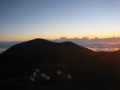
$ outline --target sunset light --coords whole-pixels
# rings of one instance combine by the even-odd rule
[[[81,38],[87,36],[90,38],[94,38],[96,37],[101,38],[116,37],[120,37],[120,17],[119,19],[120,14],[119,9],[120,11],[120,1],[118,0],[1,0],[0,3],[0,9],[1,13],[0,20],[0,41],[23,41],[32,39],[36,38],[55,39],[59,38],[64,36],[68,38],[74,38],[76,37]]]
[[[61,90],[120,90],[120,0],[0,0],[0,90]]]

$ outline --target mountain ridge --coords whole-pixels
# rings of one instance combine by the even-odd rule
[[[9,69],[11,66],[13,70],[13,65],[15,68],[15,66],[19,68],[20,66],[21,65],[26,68],[26,65],[28,65],[28,67],[32,67],[37,65],[52,64],[64,64],[77,63],[82,62],[80,63],[89,62],[87,61],[91,62],[93,61],[97,58],[94,54],[96,53],[93,51],[88,49],[75,44],[71,42],[69,42],[57,43],[42,39],[35,39],[33,40],[32,40],[18,44],[17,44],[14,46],[5,51],[6,52],[1,53],[0,58],[2,59],[1,64],[4,64],[0,66],[4,66],[7,62],[7,65],[10,67],[6,69]]]
[[[76,87],[82,88],[85,86],[89,88],[96,86],[97,90],[98,90],[98,87],[101,87],[102,89],[108,87],[114,88],[118,88],[119,86],[120,80],[119,76],[120,74],[119,72],[120,68],[119,63],[118,63],[120,59],[119,55],[120,55],[119,51],[113,52],[95,52],[93,51],[78,45],[71,42],[65,42],[59,43],[53,42],[43,39],[36,39],[32,40],[17,44],[10,48],[4,52],[0,54],[0,76],[2,76],[5,78],[17,77],[24,76],[28,76],[34,73],[35,68],[39,68],[42,72],[52,72],[56,70],[61,70],[67,72],[68,72],[72,75],[74,84],[72,84]],[[106,86],[103,85],[105,82]],[[117,55],[117,60],[116,58]],[[91,82],[92,80],[92,84]]]

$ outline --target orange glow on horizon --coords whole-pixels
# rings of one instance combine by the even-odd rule
[[[72,36],[68,35],[70,36],[58,36],[48,37],[50,36],[46,37],[48,36],[44,37],[35,36],[37,37],[33,36],[35,37],[28,37],[24,38],[24,37],[19,38],[21,37],[15,38],[8,38],[0,39],[0,42],[6,42],[19,41],[26,41],[31,40],[37,38],[41,38],[50,40],[62,38],[60,37],[66,37],[68,39],[75,38],[79,38],[80,39],[84,37],[88,37],[88,39],[101,38],[109,38],[116,37],[120,37],[120,35],[115,35],[111,36],[107,35],[108,36],[103,35],[99,36],[95,35],[97,36],[84,36],[80,35],[80,37],[78,36],[74,36],[70,35]]]

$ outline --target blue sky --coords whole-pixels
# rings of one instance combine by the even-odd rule
[[[0,18],[0,41],[15,41],[26,40],[36,38],[42,38],[51,39],[58,38],[64,36],[69,38],[76,37],[81,37],[88,36],[92,38],[93,37],[105,37],[120,36],[120,0],[0,0],[0,13],[1,11]]]

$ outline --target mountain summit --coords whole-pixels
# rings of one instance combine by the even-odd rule
[[[52,72],[56,70],[62,70],[62,71],[71,73],[71,74],[73,78],[73,84],[76,88],[78,87],[83,89],[85,85],[86,88],[93,88],[89,90],[97,90],[101,87],[101,89],[110,87],[113,88],[118,88],[119,86],[120,81],[119,74],[120,76],[119,69],[120,71],[119,62],[118,64],[120,56],[119,58],[120,53],[119,51],[113,52],[96,52],[75,44],[71,42],[64,42],[60,43],[52,42],[48,40],[40,39],[36,39],[28,41],[18,44],[17,44],[10,48],[4,52],[0,54],[0,76],[6,78],[26,76],[28,76],[32,74],[34,72],[35,68],[38,68],[43,72],[47,71],[51,73]],[[70,74],[69,77],[71,77]]]
[[[91,62],[97,59],[96,55],[95,57],[95,52],[86,48],[82,47],[71,42],[64,42],[60,43],[52,42],[47,40],[41,39],[36,39],[32,40],[18,44],[10,48],[4,52],[0,54],[1,62],[1,66],[3,66],[5,70],[6,71],[10,69],[11,70],[15,70],[17,73],[16,69],[21,70],[22,69],[26,70],[32,68],[36,66],[44,65],[59,64],[74,64],[78,63]]]

